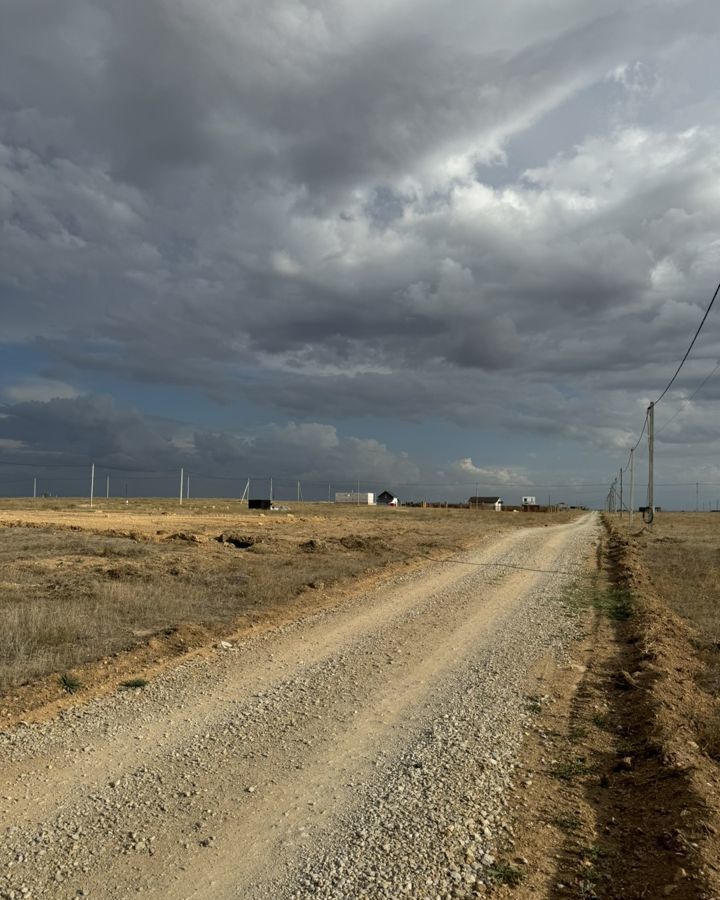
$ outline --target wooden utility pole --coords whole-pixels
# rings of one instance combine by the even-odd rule
[[[654,402],[651,402],[648,408],[648,510],[646,517],[646,521],[650,526],[654,517]]]

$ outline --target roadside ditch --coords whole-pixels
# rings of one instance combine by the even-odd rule
[[[691,628],[655,596],[632,538],[605,519],[605,533],[597,558],[597,569],[561,599],[569,616],[576,617],[580,638],[564,664],[549,660],[536,672],[527,698],[536,722],[527,739],[521,771],[515,785],[515,843],[506,849],[523,876],[519,884],[498,886],[495,895],[519,898],[660,898],[717,900],[720,896],[720,767],[702,737],[718,712],[719,701],[701,688],[704,667]]]

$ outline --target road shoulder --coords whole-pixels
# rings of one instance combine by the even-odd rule
[[[545,661],[528,686],[528,702],[536,715],[523,748],[520,773],[515,783],[515,843],[506,847],[507,868],[495,893],[516,898],[633,898],[638,897],[711,898],[719,896],[716,880],[717,806],[713,801],[718,785],[717,769],[692,740],[688,725],[698,712],[689,631],[680,621],[649,598],[642,575],[612,533],[605,543],[595,583],[564,598],[569,614],[578,616],[582,638],[569,651],[571,659],[565,662]]]

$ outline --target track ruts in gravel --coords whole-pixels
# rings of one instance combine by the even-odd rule
[[[125,898],[141,892],[156,898],[384,897],[461,897],[482,894],[498,847],[513,839],[505,822],[506,790],[528,715],[522,684],[529,668],[551,648],[559,650],[571,627],[557,596],[576,571],[593,548],[598,526],[593,515],[571,525],[517,530],[447,563],[429,564],[424,572],[392,579],[384,590],[357,597],[341,607],[218,652],[216,659],[190,661],[141,691],[121,693],[66,713],[54,722],[0,734],[0,820],[3,824],[0,897]]]

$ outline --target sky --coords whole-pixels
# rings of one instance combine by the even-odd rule
[[[522,494],[599,506],[640,433],[646,411],[676,369],[720,278],[720,17],[714,0],[444,0],[124,0],[4,0],[0,48],[0,494],[27,494],[36,476],[40,491],[83,494],[90,465],[128,495],[175,492],[180,468],[192,475],[194,494],[239,494],[250,476],[256,493],[272,475],[279,493],[324,497],[330,489],[392,490],[403,499],[464,499],[479,490],[515,504]],[[673,387],[656,408],[656,503],[683,508],[712,504],[720,502],[720,373],[694,393],[720,360],[720,303]],[[645,443],[637,450],[637,502],[644,500]]]

